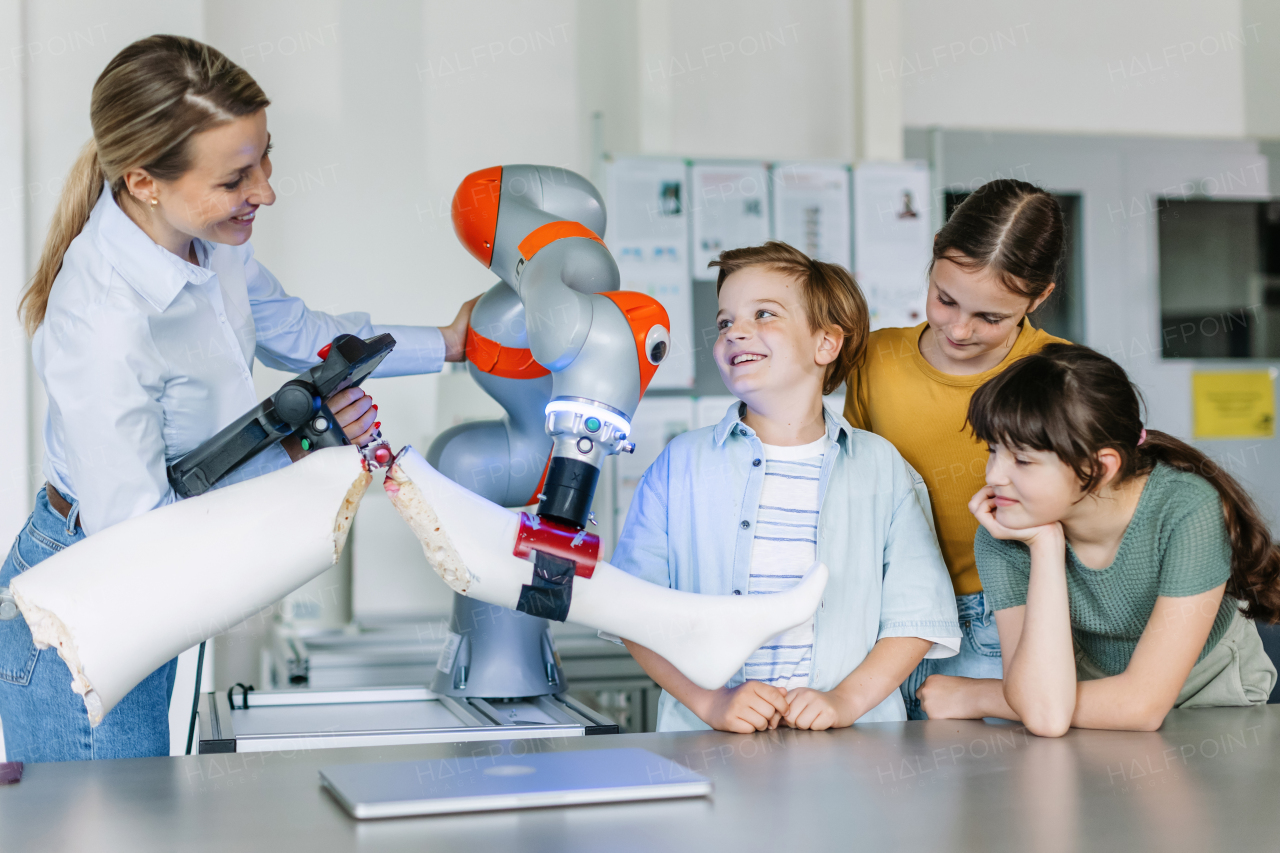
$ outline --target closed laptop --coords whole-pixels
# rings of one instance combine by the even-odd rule
[[[712,792],[711,781],[671,760],[642,749],[624,748],[443,759],[387,763],[369,763],[325,766],[320,772],[322,784],[354,818],[377,818],[705,796]]]

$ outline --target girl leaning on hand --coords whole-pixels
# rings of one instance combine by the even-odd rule
[[[1004,664],[1003,679],[953,679],[920,689],[931,717],[1018,718],[1035,734],[1057,737],[1071,727],[1132,730],[1157,730],[1171,708],[1263,705],[1276,682],[1276,670],[1266,655],[1254,623],[1280,621],[1280,553],[1256,504],[1233,477],[1195,448],[1161,431],[1143,429],[1139,396],[1121,366],[1086,347],[1054,344],[1018,361],[975,393],[967,416],[974,435],[990,447],[985,485],[969,504],[980,525],[974,544],[982,584],[992,598]]]

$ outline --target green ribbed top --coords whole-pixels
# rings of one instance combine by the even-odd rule
[[[1096,570],[1081,564],[1068,543],[1065,563],[1074,641],[1102,671],[1114,676],[1124,671],[1148,622],[1158,596],[1185,597],[1200,594],[1226,582],[1230,576],[1231,550],[1219,494],[1203,477],[1158,463],[1151,473],[1111,566]],[[977,566],[984,590],[996,610],[1025,605],[1030,571],[1030,553],[1022,542],[996,540],[980,526],[974,544]],[[1225,594],[1199,659],[1211,651],[1229,625],[1237,602]]]

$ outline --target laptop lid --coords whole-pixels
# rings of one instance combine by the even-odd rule
[[[679,764],[638,747],[444,759],[387,763],[369,763],[326,766],[320,770],[321,783],[354,818],[376,818],[704,796],[712,793],[711,781]]]

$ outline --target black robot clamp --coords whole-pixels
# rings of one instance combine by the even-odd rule
[[[384,333],[368,339],[342,333],[317,353],[322,362],[289,381],[271,396],[196,448],[168,466],[167,478],[177,494],[184,498],[203,494],[234,470],[261,451],[297,433],[304,451],[351,444],[325,401],[345,388],[360,385],[392,350],[396,342],[392,335]],[[361,452],[369,469],[389,466],[393,455],[375,423],[374,433]],[[206,644],[202,641],[198,652],[193,703],[185,753],[191,754]],[[248,689],[243,700],[248,706]]]
[[[268,447],[294,434],[300,435],[302,449],[307,451],[350,444],[324,400],[348,387],[360,385],[395,347],[395,339],[388,333],[365,339],[343,333],[318,352],[322,362],[287,382],[275,393],[202,444],[169,465],[167,471],[169,482],[180,497],[192,497],[206,492],[233,470]],[[393,458],[390,450],[376,430],[373,439],[361,450],[371,467],[384,467]]]

